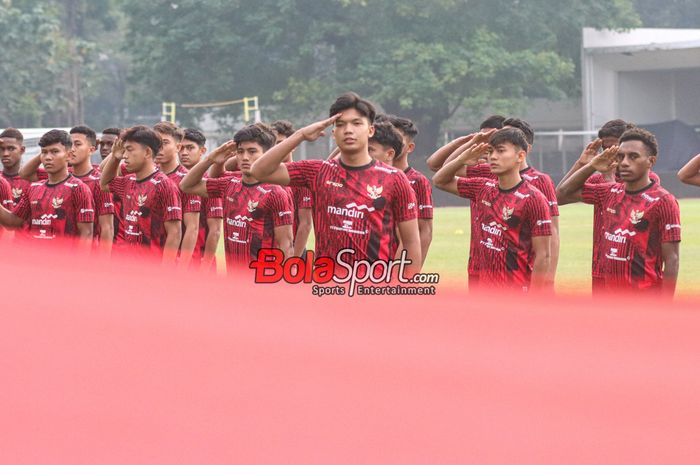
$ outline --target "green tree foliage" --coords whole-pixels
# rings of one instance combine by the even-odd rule
[[[643,24],[645,27],[666,28],[700,28],[700,3],[696,0],[636,0],[635,3]]]
[[[620,28],[636,26],[639,20],[629,0],[497,0],[485,3],[466,0],[401,0],[234,0],[175,0],[146,2],[126,0],[129,22],[128,47],[134,59],[133,75],[149,101],[202,101],[260,95],[271,113],[302,120],[323,114],[334,96],[350,88],[367,96],[388,111],[406,115],[418,121],[430,147],[435,143],[440,125],[458,109],[479,113],[489,104],[513,109],[527,97],[540,96],[554,98],[577,92],[581,28],[585,26]]]

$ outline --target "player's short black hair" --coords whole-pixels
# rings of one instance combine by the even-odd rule
[[[74,127],[70,130],[70,134],[80,134],[85,135],[89,143],[94,147],[97,143],[97,136],[94,130],[86,126],[81,126]]]
[[[184,131],[184,135],[183,139],[191,141],[195,143],[200,147],[204,147],[206,144],[206,138],[202,132],[194,128],[186,128]]]
[[[395,115],[389,114],[380,115],[382,120],[387,121],[391,124],[402,134],[408,137],[412,142],[418,136],[419,132],[417,127],[413,121],[407,118]],[[377,117],[378,121],[381,118]]]
[[[389,122],[380,121],[374,124],[375,131],[373,136],[368,140],[376,142],[385,147],[393,148],[395,152],[395,157],[400,156],[403,150],[403,141],[400,132]]]
[[[121,130],[120,128],[112,127],[110,128],[106,128],[102,130],[102,134],[105,135],[109,134],[112,135],[116,135],[117,137],[121,134]]]
[[[39,147],[43,148],[52,145],[56,144],[60,144],[69,150],[72,146],[72,141],[69,134],[62,130],[54,129],[44,134],[40,139],[38,143]]]
[[[158,133],[163,135],[170,136],[177,142],[181,142],[184,136],[184,131],[174,124],[168,121],[162,121],[154,125],[153,129]]]
[[[258,123],[244,127],[234,134],[234,141],[238,144],[245,142],[257,142],[263,149],[263,151],[269,151],[276,143],[276,137],[272,129],[267,125],[263,123]]]
[[[18,129],[14,128],[7,128],[0,133],[0,138],[12,138],[16,139],[21,145],[23,143],[24,139],[23,135]]]
[[[615,119],[605,123],[598,131],[598,138],[615,137],[613,138],[619,139],[625,131],[636,126],[621,119]]]
[[[502,129],[504,125],[505,117],[501,115],[491,115],[483,121],[480,125],[480,130],[487,129],[487,128],[492,129]]]
[[[329,115],[331,117],[347,109],[355,109],[362,115],[368,119],[370,124],[374,122],[376,115],[376,111],[374,105],[370,102],[362,98],[357,94],[353,92],[348,92],[338,97],[335,102],[330,106]]]
[[[504,143],[509,143],[525,151],[528,151],[528,142],[524,133],[520,129],[513,127],[506,127],[508,128],[503,128],[495,132],[491,137],[489,141],[490,145],[494,146]]]
[[[278,120],[271,123],[271,128],[278,134],[286,137],[290,137],[294,132],[294,126],[290,121],[286,120]]]
[[[529,123],[524,120],[517,118],[508,118],[503,121],[503,126],[510,126],[515,128],[520,129],[525,136],[527,142],[531,145],[534,143],[534,132],[532,128]]]
[[[121,135],[121,139],[125,142],[135,142],[151,149],[153,159],[157,155],[161,148],[162,144],[162,140],[159,134],[154,130],[146,126],[141,125],[139,126],[135,126],[128,129]]]
[[[658,145],[656,137],[650,132],[642,128],[634,127],[627,130],[620,136],[619,141],[621,143],[628,141],[640,141],[647,147],[650,156],[658,156]]]

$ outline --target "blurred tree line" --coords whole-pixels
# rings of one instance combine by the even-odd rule
[[[417,121],[422,133],[420,150],[427,152],[435,145],[442,123],[457,111],[480,116],[486,109],[517,113],[531,97],[564,98],[579,93],[580,29],[585,26],[619,29],[641,26],[666,27],[700,27],[700,11],[695,0],[494,0],[488,3],[465,0],[161,0],[0,0],[0,90],[0,126],[69,125],[84,121],[98,128],[136,122],[138,114],[157,119],[161,102],[198,103],[259,95],[265,118],[287,117],[301,125],[324,115],[334,96],[351,89],[375,101],[384,111],[405,115]],[[224,124],[233,124],[242,109],[234,106],[216,110],[213,115]],[[196,124],[203,112],[179,110],[178,119],[184,124]]]

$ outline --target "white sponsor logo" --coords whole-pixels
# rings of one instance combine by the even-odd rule
[[[132,210],[129,214],[126,215],[125,219],[130,222],[139,222],[139,217],[143,216],[141,212],[136,210]]]
[[[112,203],[104,203],[104,207],[107,208],[113,207],[115,205]]]
[[[624,235],[620,234],[612,234],[606,231],[604,234],[605,239],[612,242],[621,244],[625,244],[627,240],[627,239]]]
[[[419,205],[419,210],[428,209],[433,209],[433,206],[431,205]]]
[[[218,210],[223,211],[223,207],[217,206],[214,206],[209,208],[211,212],[220,211]]]
[[[517,197],[521,199],[524,199],[530,197],[530,194],[524,194],[520,192],[517,191],[513,194]]]
[[[625,191],[622,189],[620,189],[616,187],[612,187],[610,190],[611,193],[620,194],[618,193],[622,193]]]
[[[232,232],[231,236],[226,238],[228,239],[226,240],[236,243],[243,244],[247,244],[247,240],[241,240],[240,237],[240,233],[238,232]]]
[[[664,226],[667,231],[669,231],[672,229],[681,229],[681,225],[679,224],[668,224]]]
[[[616,214],[616,210],[613,209],[608,207],[607,209],[606,207],[606,210],[607,212],[612,214]]]
[[[646,200],[650,202],[655,202],[661,199],[658,197],[653,197],[649,195],[646,192],[642,194],[642,197]]]
[[[414,209],[416,206],[416,204],[414,203],[410,203],[407,205],[407,209],[410,210]]]
[[[150,181],[152,184],[157,185],[161,183],[163,181],[152,178]]]
[[[496,187],[496,184],[493,182],[489,181],[485,183],[485,186],[492,187]]]
[[[181,210],[181,209],[182,208],[178,207],[169,206],[168,208],[167,206],[167,211],[169,212]]]
[[[94,213],[94,210],[92,209],[81,209],[80,212],[82,214],[89,212]]]
[[[541,226],[546,224],[550,224],[553,222],[550,220],[538,220],[536,224],[538,225],[536,226]]]
[[[307,202],[311,201],[311,197],[307,196],[305,197],[303,197],[303,201],[306,202]]]
[[[505,251],[505,248],[501,248],[494,245],[493,242],[492,238],[487,238],[487,240],[485,241],[481,241],[480,244],[491,250],[498,252],[502,252]]]
[[[58,215],[52,214],[44,214],[39,218],[32,219],[32,225],[39,226],[48,226],[52,224],[52,220],[54,219],[58,219]]]
[[[502,236],[503,228],[502,226],[495,222],[493,222],[488,225],[481,223],[482,230],[492,235],[498,236]]]
[[[611,248],[608,254],[606,254],[606,258],[617,261],[628,261],[628,259],[624,257],[620,257],[616,254],[618,254],[618,249],[616,248]]]
[[[328,206],[327,211],[330,214],[341,216],[346,216],[346,217],[363,219],[365,217],[365,213],[359,210],[365,209],[369,212],[373,212],[375,208],[364,205],[357,206],[359,205],[352,203],[346,206],[345,208],[332,206]]]
[[[491,203],[487,201],[482,199],[481,202],[483,204],[488,207],[492,207],[492,203]]]
[[[237,215],[234,219],[228,218],[227,219],[227,223],[228,225],[237,227],[242,228],[246,228],[249,221],[253,220],[244,216]]]
[[[190,200],[190,205],[201,205],[201,201],[199,200],[194,199]]]
[[[277,214],[281,217],[283,217],[287,215],[292,215],[292,212],[290,211],[282,211]]]

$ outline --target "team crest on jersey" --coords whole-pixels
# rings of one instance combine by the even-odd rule
[[[514,208],[510,208],[506,206],[504,206],[502,210],[502,219],[506,222],[510,220],[514,211]]]
[[[142,194],[144,195],[139,195],[137,198],[137,202],[139,207],[143,207],[146,203],[148,198],[147,194]]]
[[[367,189],[369,197],[374,200],[380,198],[383,192],[383,187],[381,186],[373,186],[367,185]]]
[[[635,225],[641,222],[642,219],[644,215],[644,211],[632,210],[631,214],[630,215],[630,222]]]
[[[62,207],[64,200],[62,197],[54,197],[52,200],[52,205],[54,209],[58,209]]]
[[[14,198],[18,198],[22,196],[23,192],[24,191],[20,188],[12,188],[12,194]]]
[[[256,209],[259,203],[260,202],[256,201],[249,200],[248,203],[248,211],[251,213],[253,213]]]

